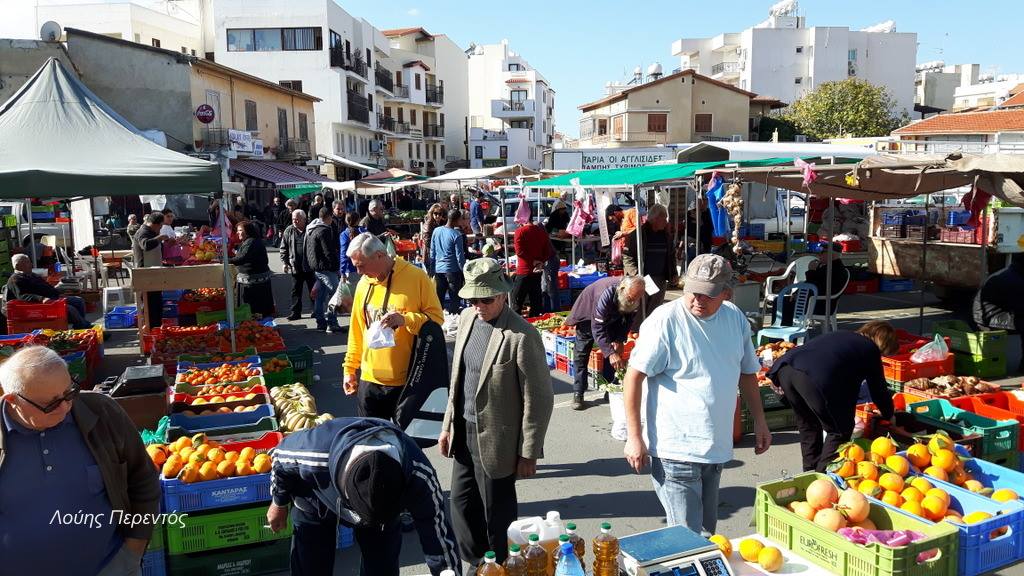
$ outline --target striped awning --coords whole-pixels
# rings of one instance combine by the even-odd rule
[[[240,175],[245,179],[251,179],[268,183],[276,187],[288,187],[300,184],[323,182],[332,182],[333,180],[324,176],[285,162],[244,159],[231,160],[230,167],[236,177]]]

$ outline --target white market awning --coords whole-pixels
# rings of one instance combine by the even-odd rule
[[[352,168],[366,171],[371,174],[381,171],[379,169],[356,162],[343,157],[328,153],[319,153],[318,156],[330,162]]]
[[[519,176],[538,176],[538,172],[525,167],[520,164],[515,165],[489,168],[469,169],[461,169],[428,179],[426,183],[438,182],[474,181],[478,180],[499,179],[510,179]]]

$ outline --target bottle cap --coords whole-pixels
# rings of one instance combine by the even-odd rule
[[[528,540],[531,542],[538,542],[539,540],[539,535],[535,533],[529,535]]]
[[[574,548],[573,544],[568,542],[561,543],[561,552],[565,555],[574,554]]]
[[[491,551],[487,551],[484,556],[485,561],[488,562],[494,562],[496,558],[496,556],[495,552]]]
[[[520,553],[521,549],[521,547],[517,544],[511,544],[509,548],[510,553],[515,554],[516,554]]]
[[[568,542],[569,541],[569,537],[567,534],[563,534],[559,536],[559,541],[562,543]]]
[[[571,522],[566,524],[566,530],[571,532],[576,530],[577,528],[576,524]]]
[[[611,524],[607,522],[601,524],[601,529],[605,531],[609,531],[611,528]]]

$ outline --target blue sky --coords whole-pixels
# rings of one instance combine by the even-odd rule
[[[678,66],[678,59],[670,55],[671,42],[682,37],[706,37],[725,32],[738,32],[765,19],[773,1],[729,0],[702,1],[686,0],[613,1],[609,0],[429,0],[337,0],[350,14],[365,18],[379,29],[420,26],[435,34],[445,33],[465,49],[472,41],[478,44],[497,43],[503,38],[547,78],[556,92],[556,129],[573,136],[578,132],[579,104],[600,98],[605,81],[621,79],[635,67],[659,61],[667,72]],[[806,17],[808,26],[846,26],[857,29],[891,19],[895,21],[897,31],[918,33],[918,62],[942,59],[948,63],[981,63],[983,72],[1024,73],[1024,50],[1016,49],[1024,16],[1024,3],[1019,0],[973,0],[968,2],[945,0],[799,0],[800,14]]]

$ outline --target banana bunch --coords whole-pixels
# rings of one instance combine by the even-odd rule
[[[301,382],[272,388],[270,392],[271,398],[277,412],[279,421],[283,432],[290,432],[312,428],[334,418],[328,413],[318,415],[314,398],[306,387]]]

